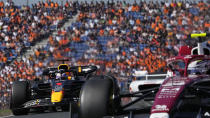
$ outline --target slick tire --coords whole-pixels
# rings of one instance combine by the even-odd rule
[[[27,100],[28,83],[25,81],[15,81],[15,83],[14,81],[12,85],[11,98],[11,105],[12,113],[15,115],[27,115],[29,111],[29,109],[20,108],[21,105],[24,104]]]
[[[79,116],[79,118],[102,118],[103,116],[107,116],[110,112],[110,107],[112,103],[111,97],[113,96],[113,84],[112,80],[108,79],[89,79],[84,85],[81,91],[80,96]]]

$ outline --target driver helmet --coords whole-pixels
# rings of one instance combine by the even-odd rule
[[[62,78],[61,77],[61,73],[57,73],[56,75],[56,79]]]
[[[198,60],[191,62],[188,66],[188,71],[187,69],[188,73],[189,74],[203,74],[207,72],[208,70],[208,61],[204,60]]]

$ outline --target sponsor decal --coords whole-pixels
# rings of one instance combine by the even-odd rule
[[[41,100],[37,99],[37,100],[30,101],[26,103],[24,107],[27,108],[28,107],[35,106],[40,104]]]
[[[176,97],[176,96],[180,89],[180,87],[175,87],[171,86],[173,87],[166,87],[162,88],[162,91],[161,89],[159,96],[158,94],[158,98],[172,98]]]
[[[192,56],[190,55],[188,55],[183,58],[187,59],[192,58]]]
[[[176,92],[180,90],[180,88],[170,88],[172,89],[168,88],[164,88],[160,91],[163,92],[172,93]]]
[[[152,112],[157,111],[169,111],[169,110],[166,105],[156,105],[154,109],[152,109]]]
[[[180,79],[176,78],[172,78],[174,79],[171,79],[165,84],[161,86],[172,86],[172,85],[176,86],[180,86],[185,85],[186,81],[187,78]],[[178,80],[177,81],[177,79],[178,79]]]
[[[63,87],[61,85],[57,85],[54,87],[54,91],[57,92],[62,91]]]

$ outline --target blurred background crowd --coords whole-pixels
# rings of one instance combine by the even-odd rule
[[[26,6],[16,6],[12,1],[0,2],[0,89],[0,108],[8,107],[10,87],[13,80],[32,80],[36,78],[40,78],[44,69],[50,66],[54,66],[58,65],[57,59],[68,58],[70,66],[79,65],[97,65],[99,69],[98,74],[111,73],[117,77],[122,85],[126,79],[132,77],[132,72],[144,70],[150,73],[162,72],[166,71],[166,59],[177,54],[180,46],[185,45],[195,45],[195,42],[188,40],[187,35],[193,32],[210,32],[210,7],[209,3],[201,1],[191,2],[193,1],[166,1],[160,2],[146,1],[140,1],[132,3],[124,1],[114,1],[75,2],[67,1],[62,5],[49,0],[46,2],[38,2],[30,7]],[[28,57],[22,56],[25,52],[25,50],[29,48],[47,37],[48,42],[47,45],[42,46],[32,51],[35,53]],[[61,28],[67,19],[74,17],[77,13],[77,19],[68,28]],[[56,31],[56,35],[52,35],[52,31]],[[15,60],[18,56],[22,58]]]

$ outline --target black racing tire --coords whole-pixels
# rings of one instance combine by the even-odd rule
[[[27,94],[28,89],[28,83],[25,81],[15,81],[15,83],[14,81],[12,85],[11,98],[11,109],[13,114],[16,115],[27,115],[29,111],[29,109],[21,108],[20,106],[26,102],[27,102],[27,101],[28,92]]]
[[[93,77],[85,83],[81,90],[80,96],[79,111],[79,117],[82,118],[101,118],[104,116],[106,116],[114,113],[113,106],[114,102],[113,102],[114,100],[112,99],[114,94],[114,89],[113,89],[115,84],[113,84],[113,81],[107,76],[103,76],[99,77]]]
[[[70,118],[78,118],[78,102],[73,102],[69,104],[69,108]]]

